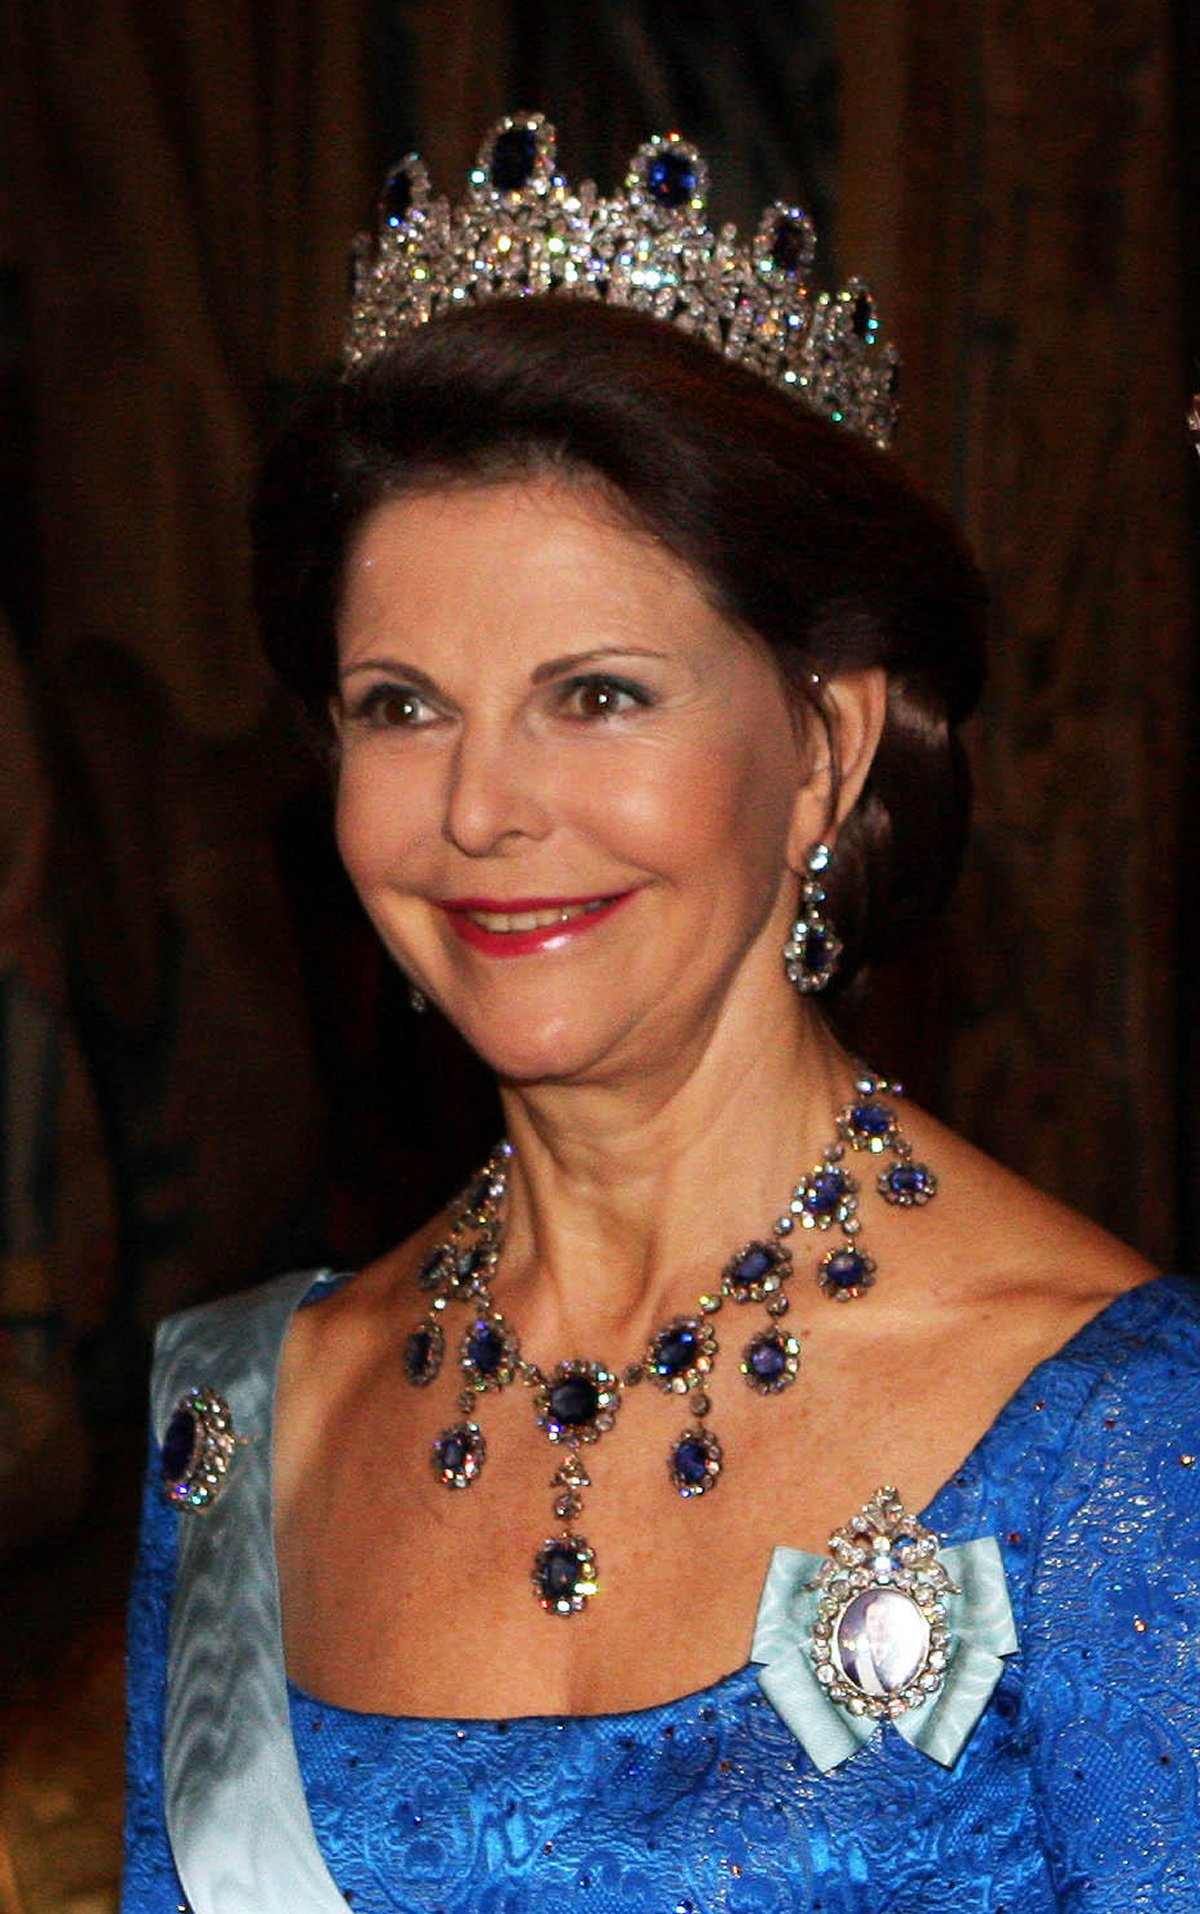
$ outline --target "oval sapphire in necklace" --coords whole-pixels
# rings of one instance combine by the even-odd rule
[[[436,1323],[427,1322],[418,1326],[406,1340],[403,1358],[405,1373],[408,1381],[416,1386],[426,1386],[435,1379],[440,1370],[444,1351],[444,1339],[441,1329]]]
[[[696,1428],[686,1430],[673,1446],[668,1457],[668,1473],[673,1484],[681,1497],[690,1498],[706,1493],[715,1486],[721,1472],[723,1457],[720,1443],[710,1430]]]
[[[478,1424],[465,1422],[454,1425],[442,1432],[433,1444],[431,1458],[434,1472],[446,1486],[458,1489],[468,1488],[478,1476],[486,1459],[486,1442]]]
[[[534,1591],[544,1611],[567,1615],[580,1612],[598,1591],[595,1553],[581,1536],[569,1535],[547,1541],[536,1554],[533,1571]]]
[[[516,1338],[499,1312],[479,1313],[461,1342],[460,1364],[473,1387],[480,1390],[501,1389],[514,1379],[519,1361],[519,1350]]]
[[[644,1369],[664,1391],[681,1394],[701,1383],[710,1371],[718,1351],[716,1335],[710,1323],[702,1317],[678,1317],[652,1337],[644,1362]]]
[[[744,1346],[739,1368],[749,1387],[765,1399],[782,1393],[798,1378],[801,1342],[782,1327],[798,1232],[839,1232],[842,1239],[820,1257],[815,1274],[823,1294],[842,1301],[860,1296],[873,1283],[875,1264],[862,1245],[858,1185],[846,1166],[849,1151],[891,1156],[876,1185],[888,1202],[906,1209],[929,1201],[937,1182],[926,1166],[915,1162],[890,1101],[901,1087],[864,1072],[854,1080],[854,1097],[836,1113],[837,1133],[818,1162],[800,1179],[768,1236],[744,1243],[727,1262],[716,1285],[697,1299],[694,1313],[675,1316],[652,1335],[641,1358],[617,1373],[602,1363],[575,1358],[546,1371],[522,1355],[517,1336],[495,1305],[489,1284],[500,1261],[511,1145],[503,1144],[453,1208],[448,1238],[427,1253],[416,1276],[428,1297],[428,1313],[403,1344],[402,1370],[410,1385],[426,1388],[443,1367],[445,1311],[464,1305],[470,1314],[458,1348],[460,1420],[443,1429],[430,1450],[433,1473],[449,1489],[466,1489],[478,1479],[488,1453],[474,1411],[479,1398],[519,1380],[533,1391],[536,1423],[559,1453],[551,1484],[555,1519],[569,1526],[582,1516],[584,1492],[592,1487],[580,1451],[613,1428],[625,1391],[648,1379],[665,1393],[685,1399],[692,1422],[674,1440],[665,1459],[671,1487],[686,1500],[713,1489],[725,1469],[721,1444],[707,1423],[711,1408],[708,1392],[720,1349],[712,1320],[726,1303],[760,1305],[768,1320]],[[844,1681],[909,1682],[914,1651],[901,1610],[881,1597],[840,1615],[828,1633],[829,1678]],[[569,1527],[538,1549],[531,1572],[535,1596],[546,1613],[580,1613],[599,1589],[594,1550]],[[184,1402],[169,1428],[163,1457],[170,1495],[179,1500],[195,1472],[198,1441],[194,1409]],[[874,1659],[873,1635],[886,1624],[890,1659]]]
[[[621,1402],[620,1383],[603,1365],[576,1360],[559,1364],[537,1387],[535,1401],[537,1422],[552,1442],[583,1443],[595,1442],[612,1427]]]

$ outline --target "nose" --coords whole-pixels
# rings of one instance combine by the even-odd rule
[[[466,856],[480,858],[509,851],[523,840],[544,838],[551,826],[551,797],[548,770],[533,740],[509,728],[464,725],[453,753],[445,799],[443,836]]]

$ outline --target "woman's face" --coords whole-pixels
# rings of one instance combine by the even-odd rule
[[[779,951],[795,908],[797,863],[821,831],[824,797],[806,786],[807,746],[766,648],[740,635],[710,606],[692,573],[651,538],[623,524],[584,485],[543,478],[447,489],[385,503],[367,520],[349,556],[340,625],[338,836],[345,863],[389,951],[502,1076],[514,1081],[597,1080],[685,1061],[725,1017],[744,1017],[761,1045],[770,1000],[790,1002]]]

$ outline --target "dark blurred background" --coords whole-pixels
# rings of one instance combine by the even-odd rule
[[[861,1048],[982,1146],[1166,1263],[1195,1263],[1200,1226],[1195,1026],[1199,873],[1194,755],[1197,464],[1184,427],[1200,332],[1200,22],[1192,0],[616,0],[606,5],[398,0],[0,0],[0,1572],[9,1594],[0,1673],[13,1749],[0,1769],[0,1910],[94,1914],[112,1905],[114,1661],[149,1330],[164,1311],[298,1262],[358,1262],[435,1208],[493,1135],[489,1089],[438,1019],[415,1020],[365,928],[333,857],[326,791],[257,658],[248,601],[243,513],[258,449],[288,391],[337,348],[348,249],[388,164],[416,146],[454,196],[490,120],[519,104],[550,112],[567,174],[613,184],[647,132],[678,127],[711,161],[715,215],[748,226],[775,196],[808,204],[822,229],[826,275],[865,274],[905,358],[901,461],[968,529],[993,589],[995,640],[992,686],[972,736],[979,810],[967,875],[955,911],[878,977],[852,1024]],[[93,1771],[65,1770],[56,1720],[67,1721]]]

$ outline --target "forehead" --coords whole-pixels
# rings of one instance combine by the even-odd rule
[[[434,613],[460,624],[474,619],[552,622],[560,629],[586,617],[626,624],[660,620],[717,626],[734,636],[709,601],[705,583],[654,535],[633,522],[598,484],[542,476],[475,484],[450,484],[385,501],[366,518],[348,552],[338,631],[344,644],[366,625],[419,630]]]

